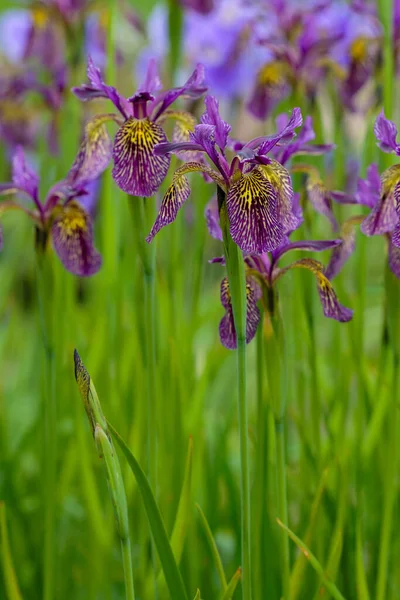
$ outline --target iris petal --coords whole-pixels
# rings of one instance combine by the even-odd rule
[[[224,278],[221,283],[220,294],[221,302],[226,311],[219,325],[219,331],[221,342],[227,349],[235,349],[237,345],[236,330],[235,332],[233,313],[228,278]],[[247,303],[246,324],[246,343],[249,343],[255,336],[260,319],[260,312],[257,305],[257,301],[261,298],[261,290],[253,278],[247,276],[246,283],[246,299]]]
[[[159,125],[146,118],[138,120],[138,119],[129,118],[118,131],[115,138],[113,150],[113,157],[114,161],[113,176],[118,186],[127,193],[132,195],[149,197],[154,195],[165,178],[167,174],[170,162],[170,156],[159,156],[154,154],[154,148],[156,144],[167,141],[165,133]]]
[[[147,242],[151,242],[155,235],[165,226],[173,222],[175,219],[179,210],[190,194],[190,186],[185,174],[192,172],[203,172],[210,176],[219,186],[223,186],[224,182],[219,174],[209,167],[200,163],[191,162],[183,165],[175,171],[172,183],[168,188],[164,197],[156,220],[147,238]]]
[[[388,169],[382,174],[381,181],[381,193],[378,201],[373,208],[362,224],[361,229],[365,235],[379,235],[393,231],[399,219],[396,209],[395,190],[400,178],[400,165],[394,165]]]
[[[279,220],[278,211],[278,201],[275,189],[259,169],[255,168],[250,173],[244,174],[231,186],[227,194],[226,203],[230,226],[230,233],[235,243],[245,252],[260,253],[267,251],[271,251],[279,246],[284,237],[284,228]]]
[[[278,218],[285,230],[285,233],[293,231],[298,227],[301,221],[295,214],[292,201],[293,195],[293,190],[290,175],[286,168],[281,165],[277,160],[270,160],[268,165],[260,165],[259,169],[268,180],[275,190],[277,197],[277,208]]]
[[[282,276],[288,271],[294,268],[303,268],[309,270],[315,275],[317,282],[317,287],[321,302],[324,314],[326,317],[334,319],[340,322],[346,322],[352,319],[353,311],[342,305],[338,300],[335,292],[330,282],[323,272],[324,268],[320,262],[313,259],[305,258],[298,261],[279,271],[274,280],[275,281]]]
[[[102,261],[100,255],[95,248],[93,242],[93,230],[91,220],[89,216],[75,199],[61,207],[53,222],[51,231],[54,247],[62,263],[67,270],[76,275],[81,276],[89,276],[94,274],[99,270]]]

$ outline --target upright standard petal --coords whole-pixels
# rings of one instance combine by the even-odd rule
[[[296,107],[293,109],[292,114],[286,126],[278,133],[274,135],[257,137],[246,144],[244,146],[253,149],[258,148],[257,154],[261,155],[265,155],[282,140],[287,141],[291,139],[296,135],[294,130],[302,125],[302,117],[300,109]]]
[[[231,126],[225,121],[221,117],[219,113],[219,102],[214,96],[207,96],[205,99],[206,111],[201,117],[201,123],[215,126],[215,141],[222,151],[226,148],[229,134],[231,130]]]
[[[234,322],[231,298],[228,279],[226,277],[221,281],[220,296],[221,302],[226,312],[219,325],[219,331],[221,342],[227,349],[235,349],[237,346],[237,340]],[[246,304],[247,308],[246,317],[246,343],[249,343],[255,336],[260,319],[260,312],[257,305],[257,301],[261,298],[262,293],[260,288],[252,277],[246,277]]]
[[[65,268],[72,273],[79,276],[89,276],[94,274],[99,270],[102,261],[100,255],[95,248],[93,242],[93,230],[91,220],[88,214],[76,200],[72,200],[63,206],[59,208],[52,225],[51,231],[54,248]]]
[[[274,282],[284,275],[285,273],[294,268],[302,268],[310,271],[316,276],[318,291],[323,309],[323,312],[326,317],[334,319],[340,322],[346,322],[352,319],[353,311],[339,303],[335,292],[328,279],[323,272],[324,267],[320,262],[313,259],[305,258],[298,261],[279,271],[274,278]]]
[[[386,118],[383,110],[378,116],[375,122],[374,127],[374,134],[378,141],[378,145],[380,149],[387,153],[394,152],[398,155],[400,154],[400,145],[398,145],[396,140],[398,131],[396,126],[393,122]]]
[[[103,172],[110,162],[112,155],[112,142],[106,128],[105,123],[111,120],[115,120],[115,115],[111,114],[107,114],[98,116],[88,122],[85,128],[84,138],[77,155],[66,179],[72,185],[82,185],[86,182],[94,180]]]
[[[176,170],[174,174],[172,183],[168,188],[162,202],[158,215],[149,235],[147,236],[146,240],[149,244],[156,234],[165,226],[171,223],[176,219],[177,213],[188,197],[190,193],[190,188],[189,183],[185,175],[191,172],[206,172],[219,186],[223,186],[224,182],[220,175],[211,168],[200,163],[186,163]]]
[[[114,87],[105,84],[100,71],[95,65],[90,56],[88,59],[87,75],[91,85],[83,84],[78,87],[73,87],[72,92],[82,101],[88,101],[97,98],[109,98],[125,119],[131,114],[130,110],[130,106],[126,99],[121,96]]]
[[[125,192],[132,195],[149,197],[154,195],[167,175],[171,157],[155,155],[154,149],[157,144],[168,141],[165,133],[160,126],[146,118],[138,120],[130,117],[118,131],[115,137],[113,152],[114,165],[112,173],[117,185]]]
[[[152,120],[156,121],[167,108],[180,96],[187,96],[193,98],[197,98],[203,95],[207,89],[204,83],[204,65],[198,64],[196,68],[185,84],[181,87],[174,88],[166,91],[159,95],[153,104],[152,109],[153,109]]]
[[[245,252],[260,254],[267,251],[271,251],[280,245],[284,237],[285,230],[278,217],[278,201],[275,189],[259,169],[255,168],[249,173],[242,174],[238,180],[230,186],[226,199],[226,203],[232,239]]]
[[[26,160],[24,152],[21,146],[18,146],[13,157],[12,164],[12,180],[15,187],[16,188],[24,192],[37,201],[38,195],[39,177],[32,167],[30,167]]]
[[[357,203],[373,208],[376,205],[380,198],[381,182],[379,171],[377,165],[374,163],[367,168],[367,176],[365,180],[359,178],[357,183],[356,200]]]

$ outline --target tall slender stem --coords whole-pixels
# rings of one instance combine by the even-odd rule
[[[247,397],[246,366],[246,278],[242,250],[232,241],[227,224],[227,217],[221,213],[221,222],[224,238],[225,256],[232,303],[234,321],[237,343],[238,408],[239,422],[240,451],[241,467],[241,533],[242,555],[242,578],[243,600],[251,600],[252,595],[251,588],[251,531],[250,498],[250,474],[248,440],[248,420]],[[220,205],[224,203],[224,194],[218,187],[218,193]]]
[[[44,524],[43,575],[43,600],[52,600],[55,596],[54,584],[55,580],[55,514],[57,443],[56,428],[57,418],[55,384],[56,379],[55,368],[55,351],[53,341],[53,329],[54,325],[52,321],[54,301],[52,287],[52,269],[51,256],[41,248],[37,248],[37,283],[39,314],[44,353],[44,379],[43,394],[44,408],[43,489]]]
[[[126,596],[126,600],[135,600],[133,576],[132,563],[131,547],[130,538],[121,541],[121,547],[123,562]]]
[[[287,487],[286,480],[285,431],[285,422],[283,414],[280,419],[275,417],[276,452],[277,468],[278,511],[280,520],[284,523],[288,524]],[[287,535],[281,536],[281,551],[282,573],[282,596],[284,600],[289,600],[290,564],[289,539]]]

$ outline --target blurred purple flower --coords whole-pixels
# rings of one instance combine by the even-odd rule
[[[74,162],[65,179],[56,183],[49,191],[43,204],[39,198],[39,177],[33,168],[28,164],[22,148],[18,147],[15,152],[12,165],[12,182],[0,184],[0,195],[16,196],[16,200],[0,202],[0,213],[6,209],[15,208],[22,210],[32,218],[45,240],[51,236],[54,248],[65,268],[72,273],[79,276],[90,276],[97,272],[101,265],[101,256],[94,247],[93,238],[93,227],[90,212],[94,209],[89,195],[94,193],[93,183],[106,167],[111,157],[112,145],[103,121],[99,119],[96,123],[90,121],[85,132],[85,137],[95,139],[95,144],[89,144],[84,140]]]

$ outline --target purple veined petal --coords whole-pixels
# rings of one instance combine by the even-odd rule
[[[223,236],[219,221],[219,213],[218,208],[217,197],[213,196],[206,206],[205,211],[205,215],[207,227],[211,237],[220,241],[223,241]]]
[[[225,185],[219,174],[214,171],[209,167],[200,163],[186,163],[177,169],[174,174],[172,183],[168,188],[165,194],[156,220],[146,240],[149,244],[153,240],[154,236],[165,226],[173,222],[176,218],[178,211],[187,199],[190,193],[190,188],[189,183],[185,175],[191,172],[205,172],[219,185]]]
[[[202,124],[213,125],[215,128],[215,141],[222,151],[226,148],[227,144],[228,136],[231,130],[231,126],[221,118],[219,111],[219,101],[213,96],[206,96],[205,100],[206,110],[200,119]]]
[[[393,193],[391,193],[387,196],[382,195],[378,202],[372,209],[369,215],[365,219],[361,225],[361,230],[366,236],[379,235],[393,231],[399,219],[396,209]]]
[[[190,132],[190,138],[193,143],[200,145],[214,164],[228,181],[230,173],[230,168],[224,155],[216,150],[215,130],[215,126],[210,124],[200,123],[202,124],[196,125],[194,132]]]
[[[209,260],[208,263],[211,264],[219,264],[224,265],[226,264],[225,257],[223,256],[219,257],[215,257]]]
[[[156,60],[152,57],[148,62],[146,74],[145,78],[141,86],[139,87],[138,92],[147,92],[151,94],[160,89],[162,86],[161,80],[159,76],[157,64]]]
[[[65,268],[76,276],[89,276],[95,274],[100,268],[102,260],[100,255],[94,247],[93,238],[93,229],[91,220],[88,214],[76,200],[73,200],[59,209],[54,219],[51,230],[52,237],[54,248]]]
[[[323,272],[324,268],[320,262],[310,258],[305,258],[297,261],[284,268],[279,270],[273,279],[276,281],[293,268],[302,268],[311,271],[316,277],[318,291],[325,317],[334,319],[340,322],[346,322],[352,319],[353,314],[352,310],[342,305],[338,300],[335,292],[330,282]]]
[[[269,159],[269,164],[265,165],[259,165],[259,169],[272,186],[275,192],[277,200],[277,211],[278,219],[284,229],[285,233],[291,232],[298,228],[301,222],[293,209],[293,191],[290,174],[285,167],[275,160]]]
[[[314,251],[318,252],[338,247],[343,244],[341,239],[336,239],[332,240],[302,240],[294,242],[289,242],[273,252],[274,263],[284,254],[290,251],[295,250]]]
[[[389,238],[389,247],[388,256],[389,266],[394,275],[400,280],[400,249],[396,244],[395,246]]]
[[[12,161],[12,180],[15,187],[29,195],[36,201],[38,200],[38,194],[39,178],[36,172],[29,165],[26,160],[22,146],[18,146],[14,154]]]
[[[78,186],[97,178],[106,168],[111,160],[112,156],[112,142],[105,125],[108,121],[116,121],[116,115],[112,114],[98,115],[86,124],[84,138],[73,164],[66,178],[67,184]]]
[[[345,192],[341,191],[335,191],[329,190],[329,197],[333,200],[340,204],[346,205],[351,204],[357,204],[357,200],[354,194],[349,194]]]
[[[367,168],[367,178],[364,180],[358,178],[356,198],[358,203],[372,208],[379,202],[381,189],[381,181],[379,171],[377,165],[374,163]]]
[[[263,175],[260,170],[256,168],[249,173],[244,174],[230,187],[226,199],[226,204],[230,226],[230,231],[233,241],[245,252],[260,254],[274,249],[279,246],[284,237],[284,228],[279,220],[278,213],[278,201],[276,191],[269,181]]]
[[[166,91],[159,95],[154,102],[152,108],[153,112],[151,120],[156,121],[165,110],[180,96],[185,96],[193,98],[197,98],[203,95],[207,89],[203,82],[204,82],[204,65],[198,64],[196,68],[185,84],[181,87],[174,88]]]
[[[387,153],[394,152],[397,154],[400,154],[400,146],[396,143],[397,133],[397,128],[395,124],[391,121],[385,117],[383,110],[378,116],[375,122],[374,127],[374,134],[378,141],[378,145],[380,149]]]
[[[128,118],[132,111],[131,107],[128,101],[120,95],[114,87],[105,84],[99,69],[95,65],[89,55],[88,62],[87,75],[91,85],[84,84],[78,87],[73,87],[72,92],[82,101],[88,101],[97,98],[107,98],[111,100],[115,106],[124,117],[126,119]]]
[[[113,155],[114,165],[112,173],[114,179],[118,186],[125,192],[132,195],[149,197],[154,195],[166,177],[170,162],[170,156],[160,156],[153,153],[156,145],[168,140],[161,126],[147,119],[137,119],[129,118],[118,131],[115,137],[113,149]]]
[[[302,116],[299,108],[293,109],[291,117],[283,130],[277,134],[270,136],[261,136],[250,141],[244,146],[254,149],[258,147],[258,155],[266,155],[277,143],[283,139],[291,139],[295,134],[294,130],[302,125]]]
[[[353,253],[355,249],[355,228],[362,222],[363,218],[362,216],[354,216],[346,220],[342,226],[341,231],[341,244],[334,248],[329,262],[324,272],[326,277],[331,280],[341,271],[344,265]]]
[[[233,313],[228,279],[226,277],[221,281],[220,295],[221,303],[226,312],[219,325],[219,331],[221,342],[227,349],[236,349],[237,345],[237,338],[234,323]],[[253,278],[247,276],[246,281],[246,297],[247,301],[246,324],[246,343],[250,343],[255,336],[261,316],[256,302],[261,298],[261,290]]]

